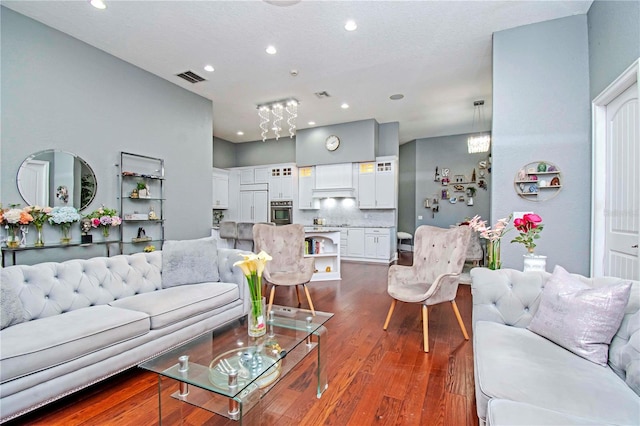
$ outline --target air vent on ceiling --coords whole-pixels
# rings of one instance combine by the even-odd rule
[[[315,95],[319,98],[321,99],[330,97],[331,95],[327,93],[329,92],[323,91],[319,92],[315,92]]]
[[[191,71],[187,71],[179,74],[176,74],[176,76],[181,78],[191,83],[196,83],[201,82],[206,80],[202,77]]]

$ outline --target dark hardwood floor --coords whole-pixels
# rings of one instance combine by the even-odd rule
[[[343,262],[341,282],[310,283],[310,291],[316,309],[336,313],[327,324],[329,332],[327,353],[329,386],[320,400],[315,397],[314,375],[316,358],[310,355],[278,383],[261,401],[261,410],[250,410],[247,418],[265,425],[478,425],[474,392],[472,343],[464,340],[449,303],[432,306],[429,313],[430,353],[422,352],[420,305],[398,303],[387,332],[382,328],[391,300],[386,291],[388,266]],[[104,425],[133,426],[158,424],[158,380],[155,374],[134,368],[116,376],[13,421],[8,425]],[[235,425],[239,424],[186,405],[165,424],[208,425]],[[458,292],[457,303],[469,334],[471,334],[471,286],[461,285]],[[296,306],[296,297],[294,289],[277,289],[275,303]],[[410,253],[402,253],[400,264],[411,264]]]

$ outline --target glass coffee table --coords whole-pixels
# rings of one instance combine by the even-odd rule
[[[266,335],[256,338],[248,337],[246,322],[235,321],[143,363],[138,367],[157,373],[159,382],[159,423],[179,424],[187,414],[196,422],[197,415],[190,413],[197,407],[242,423],[250,409],[259,404],[263,396],[276,385],[278,381],[299,364],[313,349],[317,349],[316,392],[318,399],[327,387],[326,358],[326,345],[327,331],[324,325],[334,314],[315,311],[315,317],[310,310],[274,305],[268,318]]]

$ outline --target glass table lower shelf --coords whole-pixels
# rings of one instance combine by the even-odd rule
[[[267,323],[267,333],[259,338],[248,337],[247,323],[236,320],[221,328],[207,333],[170,351],[142,363],[138,367],[157,373],[159,382],[159,414],[160,424],[180,424],[185,412],[183,404],[188,404],[245,424],[245,414],[259,403],[263,396],[272,389],[277,392],[277,383],[315,349],[317,354],[316,385],[316,394],[319,399],[327,387],[326,358],[326,341],[327,331],[324,325],[334,314],[315,311],[315,317],[310,310],[274,305]]]

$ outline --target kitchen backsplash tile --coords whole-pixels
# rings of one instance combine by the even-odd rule
[[[313,218],[320,217],[324,218],[327,225],[339,225],[346,224],[350,226],[373,227],[384,227],[395,226],[396,220],[396,210],[361,210],[357,208],[355,199],[344,198],[346,199],[324,199],[320,201],[320,210],[294,210],[293,222],[305,225],[313,225]]]

